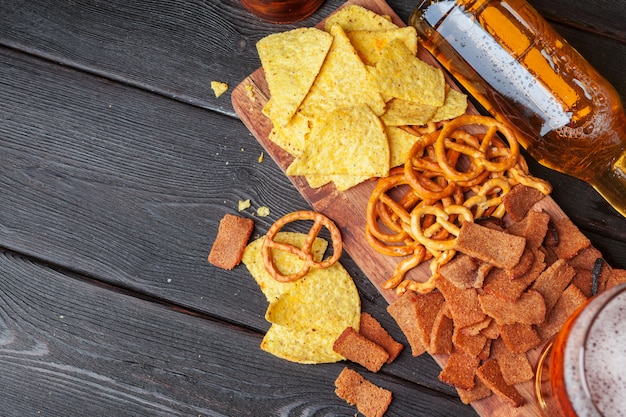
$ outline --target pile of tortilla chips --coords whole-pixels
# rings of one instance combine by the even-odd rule
[[[270,92],[270,99],[262,111],[273,123],[270,139],[293,156],[294,160],[287,170],[287,175],[304,175],[310,186],[316,188],[332,181],[339,190],[346,190],[369,178],[387,176],[391,167],[403,164],[406,155],[417,137],[400,127],[450,119],[465,113],[467,103],[466,96],[446,86],[442,71],[417,58],[417,34],[413,27],[398,27],[387,18],[355,4],[343,8],[326,20],[325,29],[303,28],[270,35],[260,40],[257,47]]]
[[[308,364],[334,362],[345,359],[333,350],[333,343],[348,326],[359,330],[361,309],[358,291],[351,277],[339,262],[326,269],[313,269],[304,277],[296,281],[284,283],[276,281],[265,269],[261,254],[264,236],[247,245],[242,260],[268,300],[269,304],[265,318],[272,324],[261,344],[261,349],[281,358],[295,362]],[[272,253],[275,265],[285,274],[293,274],[302,268],[302,261],[295,255],[287,252],[276,250]],[[275,241],[288,243],[301,248],[306,238],[305,234],[293,232],[279,232],[276,236]],[[321,238],[316,238],[313,247],[314,258],[320,262],[329,243]]]

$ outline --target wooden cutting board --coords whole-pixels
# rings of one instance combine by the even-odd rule
[[[315,211],[321,212],[334,221],[341,230],[344,249],[388,302],[393,302],[397,297],[394,290],[384,290],[381,284],[391,276],[399,259],[380,254],[367,243],[365,235],[367,201],[375,185],[375,181],[368,181],[341,193],[331,184],[315,189],[310,188],[304,177],[289,177],[294,185]],[[263,70],[260,68],[236,86],[232,93],[233,106],[243,122],[276,163],[284,172],[294,158],[268,139],[273,124],[262,113],[262,109],[269,97],[269,93]],[[523,417],[536,417],[541,415],[534,394],[534,386],[531,381],[517,386],[518,390],[527,399],[526,406],[513,408],[495,395],[471,404],[480,416]],[[379,0],[348,0],[342,7],[351,4],[358,4],[379,14],[388,15],[399,26],[406,26],[386,2]],[[560,207],[548,196],[540,201],[535,208],[547,211],[554,218],[567,217]],[[430,277],[429,264],[425,263],[411,271],[406,277],[419,281],[424,281]],[[428,51],[420,47],[418,55],[421,59],[435,66],[440,66]],[[537,348],[528,356],[533,364],[539,355],[541,348]],[[445,364],[447,357],[443,355],[436,355],[435,360],[441,365]],[[451,78],[447,77],[448,84],[455,85]],[[478,113],[472,106],[467,112]]]

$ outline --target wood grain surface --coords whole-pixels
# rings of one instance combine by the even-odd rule
[[[46,0],[0,0],[0,345],[0,415],[10,417],[34,415],[68,417],[89,415],[114,416],[354,416],[357,411],[333,395],[333,382],[344,363],[309,367],[278,360],[257,347],[268,324],[263,318],[267,303],[243,265],[226,272],[210,266],[205,259],[224,213],[235,213],[255,219],[255,236],[260,236],[281,215],[311,206],[243,124],[230,102],[234,88],[260,66],[254,43],[264,36],[289,28],[314,25],[342,4],[343,0],[327,0],[312,17],[292,25],[273,25],[251,16],[237,0],[158,0],[147,2],[80,0],[53,2]],[[624,9],[619,0],[530,0],[626,98],[626,44],[623,40]],[[407,350],[378,374],[363,373],[372,381],[395,392],[388,416],[477,416],[473,408],[461,404],[453,389],[437,380],[439,365],[426,354],[414,359]],[[534,174],[550,180],[555,187],[553,198],[614,266],[626,268],[626,222],[585,183],[543,168],[529,160]],[[341,259],[358,286],[363,309],[376,316],[398,341],[404,337],[385,310],[387,302],[353,260],[347,254]],[[390,6],[405,23],[416,1],[388,0]],[[209,86],[214,79],[232,86],[225,95],[216,99]],[[250,198],[253,206],[239,214],[237,201]],[[256,209],[263,204],[271,208],[269,217],[258,217]]]
[[[388,302],[393,302],[397,297],[395,290],[386,290],[381,286],[391,275],[395,267],[402,258],[396,258],[383,255],[371,247],[365,238],[367,202],[375,185],[375,181],[366,181],[346,191],[339,191],[331,184],[315,189],[311,188],[303,177],[290,177],[295,186],[309,203],[315,211],[323,213],[335,222],[342,232],[345,250]],[[268,139],[272,126],[271,121],[263,114],[262,110],[270,95],[264,76],[264,70],[259,68],[233,90],[232,96],[233,106],[244,123],[280,167],[285,171],[294,158]],[[509,403],[495,395],[471,404],[482,417],[491,415],[529,417],[536,416],[541,413],[535,398],[533,382],[527,382],[516,386],[526,400],[526,404],[518,408],[511,407]],[[349,0],[337,9],[352,4],[357,4],[383,15],[390,16],[396,25],[405,26],[402,21],[388,4],[381,0]],[[565,213],[549,195],[536,204],[535,209],[547,212],[553,219],[568,218]],[[421,282],[425,281],[432,275],[427,261],[409,272],[406,277]],[[433,65],[440,66],[426,50],[420,47],[417,56]],[[535,363],[543,347],[542,344],[528,354],[531,363]],[[444,355],[437,355],[435,360],[443,366],[448,358]],[[478,113],[476,109],[470,105],[468,113]],[[448,77],[449,84],[455,82]]]

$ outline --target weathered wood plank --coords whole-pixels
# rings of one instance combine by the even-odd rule
[[[267,302],[242,264],[230,273],[212,267],[205,260],[224,213],[234,213],[253,218],[257,226],[254,236],[262,235],[276,218],[288,212],[308,208],[306,203],[270,158],[257,162],[262,149],[238,121],[131,88],[60,68],[48,63],[5,50],[0,52],[0,79],[12,81],[3,90],[6,104],[0,108],[0,152],[3,156],[0,174],[0,245],[63,268],[83,273],[107,283],[172,302],[261,332],[270,327],[264,319]],[[438,367],[428,356],[409,363],[410,356],[388,371],[417,383],[450,393],[454,391],[437,381]],[[383,318],[398,340],[403,336],[385,312],[386,303],[349,258],[341,260],[355,278],[366,308]],[[250,198],[253,206],[242,214],[237,212],[237,201]],[[254,210],[262,205],[270,206],[271,216],[266,218],[257,217]]]
[[[341,363],[313,366],[288,363],[259,350],[260,334],[183,312],[146,300],[116,292],[76,276],[70,276],[6,251],[0,251],[0,395],[3,416],[39,415],[56,416],[114,415],[119,416],[224,416],[354,415],[355,410],[335,396],[333,382],[345,364]],[[389,411],[388,416],[473,416],[473,411],[453,398],[382,373],[368,376],[372,381],[393,391],[395,400]]]
[[[209,87],[210,81],[217,80],[236,85],[260,65],[254,44],[262,37],[270,33],[299,26],[312,26],[342,4],[344,0],[329,0],[311,17],[294,25],[275,25],[264,22],[246,12],[239,0],[219,1],[186,1],[164,0],[153,2],[130,2],[119,0],[104,3],[91,0],[51,3],[45,0],[0,0],[0,44],[8,46],[99,75],[127,83],[199,106],[235,116],[227,92],[226,99],[216,99]],[[612,63],[603,68],[606,77],[617,84],[618,91],[626,98],[626,86],[621,71],[626,65],[623,23],[626,13],[619,0],[605,0],[594,2],[593,15],[584,11],[588,8],[585,1],[577,0],[543,2],[535,0],[530,2],[551,17],[585,30],[565,31],[566,38],[574,44],[593,46],[584,55],[592,58],[606,56]],[[418,1],[390,0],[389,4],[405,23]],[[609,42],[611,37],[622,42]],[[603,33],[594,37],[590,32]]]

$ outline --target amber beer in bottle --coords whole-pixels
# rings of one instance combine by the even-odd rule
[[[243,5],[253,14],[267,21],[275,23],[292,23],[303,19],[309,16],[317,10],[325,0],[241,0]]]
[[[532,157],[549,168],[574,176],[591,184],[613,207],[626,217],[626,119],[619,96],[613,87],[524,0],[463,0],[449,1],[421,0],[411,15],[410,24],[416,28],[422,44],[480,104],[495,117],[516,129],[520,142]]]
[[[553,344],[546,349],[539,362],[536,383],[537,396],[542,410],[546,417],[620,417],[626,415],[626,378],[624,374],[626,367],[626,283],[605,291],[591,299],[568,320],[554,340]]]

